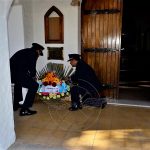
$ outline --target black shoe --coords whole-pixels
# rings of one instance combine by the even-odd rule
[[[81,104],[77,106],[79,107],[77,108],[82,109],[82,105]]]
[[[71,106],[72,107],[69,107],[70,112],[71,111],[75,111],[79,109],[82,109],[82,106],[80,102],[76,103],[78,102],[73,102]]]
[[[22,108],[22,104],[17,104],[19,105],[14,106],[16,105],[13,106],[13,110],[16,111],[20,108]]]
[[[24,116],[36,114],[37,112],[38,111],[34,111],[29,109],[21,109],[20,112],[20,116]]]
[[[78,110],[78,107],[74,107],[73,106],[69,107],[70,112],[71,111],[75,111]]]
[[[107,103],[105,100],[104,104],[103,102],[101,108],[104,109],[106,107]]]
[[[81,104],[79,105],[69,107],[70,112],[71,111],[75,111],[79,109],[82,109],[82,105]]]

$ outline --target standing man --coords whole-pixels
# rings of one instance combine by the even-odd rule
[[[31,48],[27,48],[17,51],[10,59],[11,80],[12,83],[14,83],[14,98],[13,107],[14,111],[18,110],[18,109],[20,106],[19,102],[23,100],[22,93],[22,87],[26,88],[28,89],[23,105],[21,106],[20,115],[20,116],[31,115],[35,114],[38,112],[36,111],[31,110],[28,108],[32,107],[36,93],[38,88],[38,84],[35,79],[36,73],[36,63],[39,56],[43,56],[43,53],[44,47],[40,45],[37,43],[32,43],[32,47]]]
[[[76,67],[76,69],[74,73],[71,77],[71,82],[72,80],[73,86],[71,88],[71,107],[69,109],[70,111],[74,111],[80,109],[82,109],[82,106],[80,100],[80,94],[82,97],[82,102],[83,102],[88,98],[98,97],[100,92],[102,91],[102,85],[98,79],[96,75],[94,70],[93,70],[91,66],[90,66],[81,59],[79,54],[69,54],[69,60],[72,67]],[[104,108],[104,106],[101,107]]]

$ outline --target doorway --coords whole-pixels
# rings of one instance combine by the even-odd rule
[[[150,11],[148,3],[146,0],[142,1],[136,1],[126,0],[124,0],[123,5],[122,27],[121,48],[122,46],[120,65],[120,75],[119,90],[120,88],[119,97],[120,103],[126,103],[142,105],[150,105],[150,96],[149,92],[150,88],[150,73],[149,69],[150,63],[149,58],[150,60],[150,16],[149,18]]]

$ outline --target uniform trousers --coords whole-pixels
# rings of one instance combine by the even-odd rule
[[[32,107],[35,97],[35,95],[37,91],[39,86],[38,84],[33,78],[28,76],[23,76],[25,77],[21,76],[23,77],[18,77],[14,82],[14,101],[13,103],[14,107],[18,107],[19,106],[19,102],[23,100],[22,91],[22,87],[26,88],[28,89],[24,102],[22,106],[22,108],[26,108],[24,109],[31,107]]]
[[[72,87],[71,85],[71,92],[70,90],[71,94],[71,105],[73,106],[77,105],[78,106],[82,103],[80,102],[84,103],[84,101],[88,98],[97,97],[98,94],[93,89],[86,87],[88,86],[84,87],[86,86],[73,85]]]

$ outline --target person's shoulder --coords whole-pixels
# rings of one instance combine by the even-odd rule
[[[91,73],[95,72],[91,65],[90,65],[84,61],[83,62],[84,66],[83,64],[84,67],[84,70],[88,71],[86,72],[91,72]]]
[[[25,48],[19,51],[31,52],[33,51],[32,48]]]
[[[87,64],[84,60],[80,59],[82,60],[79,60],[79,64],[83,65],[87,65]]]
[[[25,48],[21,50],[20,49],[20,53],[23,53],[29,55],[27,54],[31,55],[35,53],[35,51],[31,48]]]
[[[11,56],[10,61],[12,61],[14,59],[19,59],[17,58],[23,59],[25,57],[31,57],[35,54],[34,53],[31,49],[32,48],[23,48],[25,49],[21,49],[17,51]]]
[[[78,64],[78,68],[82,69],[81,68],[84,70],[90,70],[91,68],[92,67],[83,60],[80,60]]]
[[[92,68],[90,65],[83,60],[81,60],[82,65],[86,66],[87,67]]]
[[[27,56],[32,57],[33,54],[34,56],[34,51],[30,48],[25,48],[23,49],[22,49],[16,52],[14,55],[19,56],[19,57],[24,56],[29,57]]]
[[[30,48],[26,48],[18,50],[15,54],[22,53],[30,51]]]

